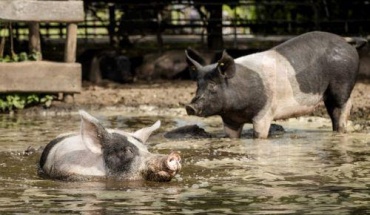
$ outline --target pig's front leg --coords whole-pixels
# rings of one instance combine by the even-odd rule
[[[271,124],[272,120],[268,117],[264,117],[262,118],[257,120],[253,120],[253,134],[254,138],[267,138],[269,133],[269,131]]]
[[[224,128],[225,134],[226,132],[227,137],[234,138],[240,138],[242,132],[243,126],[244,124],[227,123],[224,120],[223,122]]]

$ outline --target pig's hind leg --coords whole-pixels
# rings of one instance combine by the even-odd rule
[[[328,113],[331,119],[333,131],[336,131],[342,133],[346,132],[347,121],[351,110],[352,104],[350,96],[353,86],[343,85],[336,87],[337,91],[333,92],[333,88],[329,87],[324,98],[324,102]]]

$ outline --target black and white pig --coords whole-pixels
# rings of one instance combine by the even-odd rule
[[[359,56],[356,48],[346,42],[344,38],[334,34],[323,32],[309,32],[289,40],[269,50],[233,59],[225,51],[217,63],[203,66],[193,59],[190,52],[186,52],[190,70],[197,72],[197,88],[196,95],[186,107],[187,114],[205,117],[216,115],[220,115],[223,121],[225,133],[232,138],[239,138],[241,134],[244,123],[253,123],[254,137],[259,138],[267,138],[271,122],[275,120],[293,117],[309,113],[323,100],[332,121],[333,131],[346,132],[346,123],[351,107],[350,95],[355,83],[359,67]],[[360,40],[361,45],[366,42]]]
[[[170,181],[181,169],[181,159],[179,153],[173,152],[168,155],[153,154],[149,152],[145,144],[152,132],[160,127],[160,120],[150,127],[143,128],[133,133],[126,132],[119,130],[108,129],[104,128],[98,120],[84,111],[80,111],[81,121],[81,127],[80,132],[60,135],[46,146],[41,156],[39,164],[39,172],[41,176],[45,176],[51,178],[66,180],[78,180],[90,177],[113,177],[122,180],[133,180]]]

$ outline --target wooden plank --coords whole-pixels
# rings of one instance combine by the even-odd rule
[[[70,22],[67,26],[67,35],[65,49],[64,55],[65,54],[64,58],[65,62],[72,63],[76,61],[76,57],[77,41],[77,24],[71,23]]]
[[[11,92],[59,93],[59,92],[68,93],[77,93],[81,91],[81,65],[77,63],[61,63],[41,61],[27,61],[29,62],[9,63],[0,63],[0,92],[4,93]]]
[[[83,1],[49,1],[27,0],[0,0],[0,20],[9,21],[22,21],[26,22],[30,21],[35,22],[79,22],[84,20],[84,14]]]

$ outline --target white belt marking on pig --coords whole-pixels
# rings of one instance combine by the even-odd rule
[[[306,94],[300,91],[298,83],[296,79],[296,73],[288,60],[286,60],[284,56],[273,50],[263,52],[254,54],[235,59],[235,62],[256,72],[260,75],[263,81],[268,99],[267,103],[255,119],[257,120],[264,117],[269,114],[272,119],[281,119],[300,115],[308,113],[312,111],[322,99],[322,95]],[[298,101],[304,101],[304,104],[303,104]]]
[[[64,173],[72,174],[87,175],[102,176],[106,175],[103,158],[102,155],[92,153],[83,143],[80,134],[75,136],[69,137],[58,143],[50,150],[48,157],[44,165],[43,169],[48,170],[47,172],[51,172],[54,167],[51,165],[59,165],[58,170]],[[127,137],[128,141],[137,146],[141,154],[144,153],[148,153],[147,148],[141,143],[134,138],[133,138],[131,133],[121,131],[112,129],[107,129],[110,133],[114,132],[119,133]],[[80,163],[66,161],[65,156],[69,153],[77,151],[82,151],[89,152],[90,156],[95,157],[95,159],[80,158],[76,158]],[[76,132],[59,135],[59,137],[70,135]]]
[[[65,139],[61,142],[57,143],[50,151],[47,159],[44,165],[43,169],[48,170],[47,172],[53,171],[54,167],[53,165],[58,165],[59,167],[57,168],[63,175],[68,174],[91,175],[98,176],[104,176],[105,172],[101,155],[90,153],[89,155],[96,159],[91,159],[76,157],[80,163],[76,162],[72,162],[66,161],[66,156],[68,156],[68,153],[80,151],[88,152],[89,151],[83,143],[81,136],[77,135],[78,136],[73,136]]]

